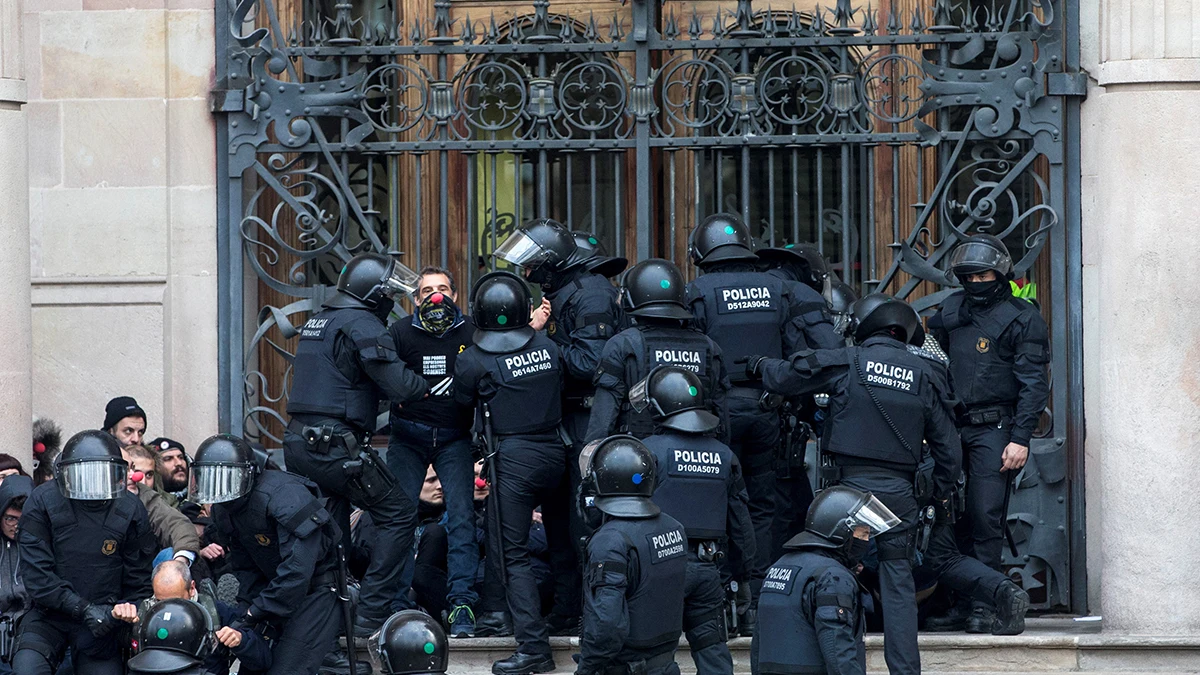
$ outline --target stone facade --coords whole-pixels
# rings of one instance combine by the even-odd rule
[[[190,447],[216,430],[217,395],[215,185],[216,178],[214,125],[206,106],[214,75],[214,21],[212,0],[26,0],[19,27],[23,28],[27,88],[30,269],[32,278],[33,412],[59,421],[67,434],[101,424],[105,402],[115,395],[134,395],[149,413],[149,434],[175,437]]]
[[[1200,559],[1200,542],[1176,527],[1200,519],[1200,464],[1193,460],[1200,448],[1200,307],[1193,301],[1200,233],[1195,224],[1195,198],[1200,168],[1200,60],[1200,0],[1082,0],[1082,66],[1092,77],[1091,92],[1081,111],[1085,352],[1085,381],[1089,580],[1092,611],[1103,614],[1106,629],[1135,634],[1200,635],[1200,588],[1194,581],[1195,560]]]

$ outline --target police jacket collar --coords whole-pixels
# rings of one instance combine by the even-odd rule
[[[873,335],[858,345],[864,347],[881,345],[903,350],[907,350],[906,345],[900,341],[885,335]]]

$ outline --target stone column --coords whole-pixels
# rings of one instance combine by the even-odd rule
[[[23,107],[27,99],[23,67],[22,24],[22,0],[0,0],[0,300],[4,309],[0,313],[0,429],[4,430],[6,441],[2,450],[19,458],[27,467],[31,467],[31,420],[32,416],[30,262],[27,124]]]
[[[1090,569],[1093,613],[1103,613],[1105,631],[1149,635],[1200,635],[1200,590],[1195,571],[1200,558],[1200,288],[1200,42],[1200,0],[1083,0],[1084,66],[1095,81],[1082,113],[1084,278],[1087,345],[1085,352],[1089,489]]]

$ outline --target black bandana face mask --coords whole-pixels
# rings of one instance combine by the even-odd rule
[[[442,335],[455,326],[460,318],[460,312],[451,299],[443,293],[436,292],[429,295],[419,306],[414,315],[414,324],[433,335]]]
[[[847,566],[852,568],[857,566],[865,556],[869,548],[869,541],[856,538],[851,538],[846,548],[845,554]]]
[[[994,280],[981,282],[973,282],[969,281],[963,282],[963,287],[972,302],[978,304],[990,304],[1002,298],[1005,291],[1011,292],[1008,288],[1009,282],[1005,279],[999,278]]]

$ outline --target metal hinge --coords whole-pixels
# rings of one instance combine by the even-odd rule
[[[1088,81],[1087,72],[1072,72],[1068,73],[1047,73],[1047,94],[1053,96],[1077,97],[1086,98]]]
[[[231,113],[244,111],[245,107],[244,105],[245,89],[229,90],[215,89],[210,92],[209,97],[210,111],[214,113]]]

